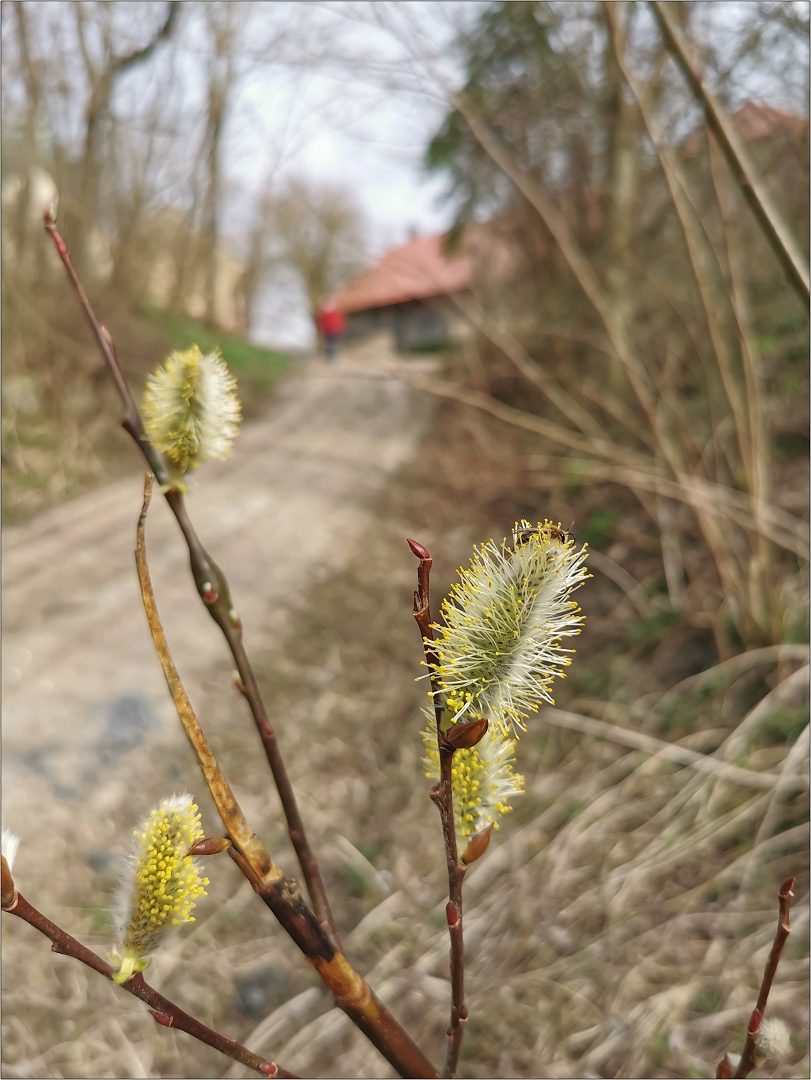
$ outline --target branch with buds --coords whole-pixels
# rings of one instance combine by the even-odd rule
[[[195,920],[192,913],[209,884],[196,860],[225,850],[321,979],[336,1003],[402,1077],[436,1077],[436,1068],[344,956],[315,857],[243,641],[241,621],[232,601],[227,579],[202,546],[186,510],[184,475],[206,461],[229,454],[242,417],[233,379],[219,353],[205,355],[196,347],[172,354],[148,379],[141,413],[125,381],[112,338],[93,311],[51,214],[45,222],[126,407],[122,424],[140,448],[150,468],[136,535],[137,574],[151,636],[176,710],[224,827],[224,837],[205,837],[196,805],[188,793],[164,799],[138,828],[115,908],[118,941],[108,964],[43,916],[16,892],[11,873],[15,842],[4,833],[2,905],[49,937],[55,950],[74,957],[148,1003],[158,1024],[178,1027],[264,1075],[293,1076],[198,1022],[146,984],[141,974],[171,927]],[[584,619],[572,594],[587,580],[586,552],[559,523],[518,521],[510,538],[478,546],[432,622],[430,592],[431,556],[423,544],[407,540],[419,563],[413,613],[419,629],[429,685],[428,725],[422,734],[426,775],[433,781],[429,794],[440,814],[448,884],[446,915],[449,937],[451,1002],[442,1077],[457,1075],[466,1021],[463,885],[468,866],[484,855],[501,818],[524,789],[524,779],[516,770],[516,742],[542,703],[554,704],[550,691],[573,659],[567,640],[579,634]],[[226,639],[238,670],[237,687],[247,700],[270,765],[309,898],[284,874],[248,821],[216,759],[177,672],[160,619],[148,568],[145,532],[154,476],[184,535],[197,592]],[[744,1077],[765,1057],[779,1057],[788,1033],[781,1021],[762,1018],[788,931],[793,878],[780,891],[780,922],[740,1062],[725,1054],[716,1075]]]
[[[45,916],[17,891],[12,874],[13,864],[19,841],[4,827],[3,833],[2,878],[2,911],[15,915],[32,926],[52,942],[52,951],[74,958],[147,1004],[156,1023],[183,1031],[256,1072],[267,1077],[295,1078],[296,1074],[260,1057],[227,1036],[213,1030],[193,1017],[148,984],[140,971],[130,971],[126,980],[121,980],[120,972]],[[200,853],[225,849],[220,837],[201,841],[205,846]]]
[[[795,878],[792,877],[783,883],[778,893],[779,910],[777,931],[765,968],[756,1004],[749,1021],[744,1049],[739,1061],[732,1061],[737,1055],[725,1054],[717,1066],[716,1077],[725,1080],[745,1078],[759,1065],[769,1059],[778,1061],[787,1056],[790,1050],[790,1033],[787,1025],[779,1018],[769,1019],[763,1018],[771,989],[785,944],[790,932],[790,910]]]
[[[426,661],[429,667],[436,725],[436,740],[441,779],[430,789],[430,797],[439,810],[446,856],[449,898],[445,909],[450,941],[451,1013],[443,1077],[455,1077],[464,1031],[464,1024],[468,1017],[464,989],[464,951],[462,885],[467,866],[459,860],[454,822],[452,773],[455,745],[443,731],[444,708],[440,687],[435,676],[437,661],[430,610],[430,572],[433,562],[426,548],[410,538],[408,542],[413,554],[419,558],[418,589],[414,594],[414,616],[421,633]],[[487,731],[487,721],[478,720],[458,726],[465,728],[469,746],[475,745]]]
[[[160,622],[147,564],[144,534],[152,487],[152,477],[147,475],[142,509],[137,528],[136,559],[142,596],[152,637],[175,706],[220,816],[233,844],[230,854],[256,891],[317,972],[339,1006],[362,1031],[403,1077],[434,1077],[436,1072],[427,1058],[374,994],[363,978],[355,971],[307,906],[295,881],[286,878],[247,821],[207,741],[178,675]]]
[[[190,520],[183,497],[182,473],[209,459],[227,456],[238,428],[240,409],[233,392],[233,381],[219,356],[203,357],[196,348],[185,354],[173,354],[149,380],[145,404],[148,426],[144,422],[125,379],[111,334],[96,316],[74,266],[68,248],[57,229],[53,210],[45,213],[45,227],[52,240],[119,391],[126,412],[121,424],[135,442],[160,486],[187,542],[193,577],[203,603],[224,634],[238,670],[241,691],[247,701],[264,748],[281,801],[288,830],[319,924],[337,949],[341,946],[316,858],[308,840],[292,786],[243,643],[241,620],[232,602],[226,577],[203,547]],[[183,409],[195,392],[194,409]]]

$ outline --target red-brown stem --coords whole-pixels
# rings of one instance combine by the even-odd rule
[[[242,624],[231,602],[229,586],[224,574],[204,549],[189,518],[182,494],[170,485],[170,472],[162,455],[156,452],[147,439],[140,414],[127,384],[110,334],[96,316],[74,266],[66,244],[57,229],[50,211],[45,216],[45,227],[52,239],[101,351],[114,379],[126,411],[122,425],[138,446],[159,483],[167,489],[164,494],[185,538],[189,550],[192,573],[203,603],[224,634],[237,666],[254,722],[262,742],[280,798],[290,836],[316,916],[337,950],[340,942],[329,905],[316,857],[309,843],[291,783],[242,641]]]
[[[459,861],[453,811],[452,776],[454,748],[445,740],[441,728],[443,705],[434,671],[438,661],[435,648],[430,609],[430,572],[433,562],[426,548],[409,538],[408,543],[413,553],[420,561],[418,569],[418,589],[414,594],[414,616],[421,633],[426,663],[429,668],[434,705],[440,766],[440,780],[428,793],[440,812],[447,866],[449,898],[446,911],[450,943],[451,1007],[450,1025],[447,1031],[446,1055],[442,1075],[451,1079],[456,1073],[464,1031],[464,1024],[468,1017],[464,991],[464,957],[462,885],[467,867]]]
[[[406,539],[411,551],[420,560],[418,568],[418,590],[414,592],[413,614],[421,633],[425,659],[428,669],[439,738],[439,725],[442,719],[443,705],[439,685],[435,675],[435,670],[438,664],[438,658],[434,645],[434,636],[431,624],[430,601],[430,573],[432,566],[432,559],[424,546],[411,539]]]
[[[267,1061],[228,1037],[207,1027],[147,984],[139,972],[120,985],[122,989],[145,1002],[157,1023],[183,1031],[249,1068],[265,1076],[296,1079],[296,1075],[271,1062]],[[20,917],[52,941],[52,951],[72,957],[112,981],[115,970],[100,957],[47,918],[27,901],[21,894],[16,893],[16,902],[2,910]]]
[[[777,932],[765,968],[756,1005],[747,1028],[747,1036],[740,1062],[734,1074],[735,1079],[747,1077],[755,1067],[756,1041],[772,985],[785,944],[790,932],[790,910],[795,878],[792,877],[783,883],[778,893],[779,909]]]
[[[464,988],[464,953],[462,885],[467,867],[459,861],[454,823],[452,795],[452,767],[454,750],[443,745],[441,739],[439,748],[441,780],[430,790],[430,797],[439,810],[445,846],[449,895],[446,913],[450,942],[450,967],[452,1000],[450,1025],[447,1031],[447,1043],[443,1077],[455,1077],[464,1031],[464,1024],[468,1017]]]

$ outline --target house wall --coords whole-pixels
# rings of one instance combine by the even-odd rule
[[[425,301],[417,300],[347,314],[347,339],[348,343],[359,342],[384,330],[391,335],[393,348],[398,352],[405,353],[443,348],[466,340],[470,333],[468,325],[451,300],[446,297],[438,297]]]

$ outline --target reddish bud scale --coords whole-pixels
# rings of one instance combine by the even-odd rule
[[[430,560],[430,555],[427,549],[416,541],[409,538],[408,537],[407,542],[413,554],[418,558],[425,560]]]
[[[457,907],[453,901],[449,901],[446,905],[446,915],[448,926],[451,927],[455,926],[459,922],[459,917]]]
[[[472,837],[461,857],[463,864],[469,865],[477,860],[486,852],[490,841],[493,826],[492,824]]]
[[[225,837],[207,837],[195,843],[187,852],[187,856],[204,856],[217,854],[231,847],[231,840]]]
[[[209,589],[202,593],[202,597],[206,604],[210,605],[214,603],[219,599],[218,594],[214,589]]]
[[[785,898],[793,896],[793,889],[796,879],[795,877],[791,877],[784,882],[781,887],[778,894],[779,898]]]
[[[444,742],[454,750],[471,748],[481,741],[488,729],[489,723],[487,718],[482,717],[468,722],[460,722],[453,725],[444,734]]]
[[[278,1075],[278,1066],[273,1063],[262,1063],[259,1067],[259,1071],[267,1076],[274,1077]]]
[[[234,628],[238,631],[242,631],[242,625],[241,620],[238,614],[234,608],[229,611],[229,619]]]
[[[173,1018],[157,1010],[149,1009],[149,1011],[155,1021],[162,1026],[169,1027],[173,1026]]]
[[[754,1009],[750,1019],[749,1025],[747,1030],[749,1035],[754,1036],[759,1032],[762,1016],[760,1009]]]

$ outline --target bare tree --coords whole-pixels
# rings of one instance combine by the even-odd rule
[[[261,202],[258,221],[254,236],[249,268],[250,305],[255,302],[256,290],[265,274],[291,273],[303,289],[311,318],[315,323],[318,310],[331,294],[360,270],[364,262],[365,242],[363,218],[358,204],[348,191],[334,186],[319,186],[298,179],[277,195],[268,195]]]
[[[90,89],[84,112],[84,141],[80,172],[78,198],[81,214],[85,218],[83,235],[88,236],[87,223],[98,221],[99,185],[102,155],[102,126],[109,113],[112,94],[116,83],[124,73],[148,60],[160,43],[170,35],[178,13],[178,4],[173,0],[168,4],[163,23],[145,45],[123,53],[117,52],[112,22],[113,10],[109,4],[98,5],[99,13],[97,28],[101,41],[101,58],[94,58],[90,42],[87,5],[76,0],[72,5],[80,51]],[[85,259],[87,253],[85,244],[76,251],[80,266]]]

